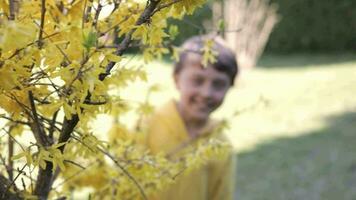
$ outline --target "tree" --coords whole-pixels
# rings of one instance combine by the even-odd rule
[[[274,27],[279,20],[277,13],[277,7],[275,4],[271,4],[269,0],[242,0],[238,1],[232,0],[222,0],[215,3],[213,8],[214,12],[214,23],[219,23],[222,18],[225,22],[222,27],[226,29],[223,34],[229,45],[236,53],[237,61],[242,68],[253,68],[262,54]]]
[[[129,199],[146,198],[146,194],[159,188],[188,166],[195,165],[196,154],[188,155],[184,161],[171,162],[164,156],[152,156],[142,148],[134,146],[135,141],[124,124],[117,123],[112,129],[109,141],[100,141],[90,129],[90,123],[100,113],[109,113],[117,116],[132,108],[130,102],[117,95],[108,94],[111,88],[124,88],[136,79],[145,79],[145,74],[142,68],[131,68],[122,63],[122,56],[131,46],[140,47],[146,62],[170,52],[166,42],[170,39],[168,33],[175,36],[176,28],[167,25],[167,18],[180,18],[186,14],[192,14],[195,9],[203,4],[204,0],[34,0],[25,1],[8,0],[0,3],[0,117],[6,121],[1,131],[0,199],[57,198],[65,199],[74,190],[90,186],[96,199],[108,197]],[[205,148],[198,152],[204,155],[210,155],[225,144],[215,144],[209,148]],[[144,114],[149,107],[145,103],[137,108]],[[205,156],[197,156],[201,161]]]

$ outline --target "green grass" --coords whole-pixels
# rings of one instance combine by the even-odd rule
[[[236,182],[237,180],[236,193],[239,200],[355,200],[356,196],[356,56],[350,55],[321,55],[315,56],[303,55],[293,56],[267,56],[263,58],[258,67],[252,70],[243,72],[229,93],[223,106],[214,115],[219,118],[224,117],[229,119],[231,128],[228,134],[236,149],[237,159]],[[162,91],[151,96],[151,100],[155,105],[159,106],[173,96],[177,96],[172,81],[170,64],[157,62],[151,65],[147,66],[150,83],[158,83],[163,84]],[[144,84],[136,84],[128,90],[121,93],[129,99],[141,99],[144,95]],[[232,117],[235,112],[240,112],[236,117]]]
[[[268,63],[268,68],[261,68],[245,73],[225,106],[230,107],[240,107],[257,101],[259,95],[266,99],[267,104],[258,106],[241,114],[233,121],[231,137],[237,150],[238,163],[236,172],[237,176],[236,192],[238,199],[247,200],[325,200],[356,200],[356,92],[356,58],[343,60],[336,56],[294,56],[286,57],[268,57],[261,61],[261,65]],[[273,68],[273,61],[279,64],[283,63],[287,64],[290,60],[295,63],[304,63],[299,66],[293,64]]]

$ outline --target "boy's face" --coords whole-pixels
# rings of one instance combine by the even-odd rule
[[[188,55],[183,64],[181,71],[174,75],[176,86],[180,94],[179,108],[183,114],[184,120],[202,121],[207,120],[211,112],[212,112],[221,105],[228,90],[230,86],[230,79],[228,75],[223,72],[218,71],[214,68],[210,66],[203,68],[201,62],[201,56],[196,54],[188,54]]]

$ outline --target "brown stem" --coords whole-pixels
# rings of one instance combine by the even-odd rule
[[[150,18],[154,12],[160,1],[161,0],[151,0],[138,19],[135,24],[136,26],[134,27],[137,27],[149,21]],[[132,35],[136,29],[137,28],[132,28],[125,36],[125,37],[118,47],[115,54],[119,56],[121,56],[124,52],[129,46],[131,41]],[[117,62],[111,62],[107,65],[106,70],[106,72],[99,75],[99,79],[102,80],[104,80],[106,76],[107,76],[111,73],[110,72],[116,63]]]
[[[15,20],[16,12],[17,14],[19,4],[18,0],[10,0],[9,3],[9,20]]]
[[[38,41],[38,45],[40,49],[43,45],[43,33],[45,20],[46,6],[46,0],[41,0],[41,16],[40,27]]]
[[[151,16],[155,14],[157,12],[165,8],[172,6],[172,5],[181,1],[183,0],[172,0],[174,1],[164,4],[163,4],[157,7],[155,11],[153,12],[152,12]]]
[[[58,141],[58,143],[67,142],[69,139],[75,127],[79,121],[79,118],[77,114],[73,115],[72,114],[72,119],[68,120],[69,119],[65,118],[64,119],[61,132]],[[63,145],[58,148],[63,152],[64,151],[65,145]]]
[[[44,169],[40,168],[37,179],[34,194],[40,198],[40,200],[45,199],[47,199],[53,183],[54,182],[53,175],[53,164],[50,162],[46,162],[46,168]],[[68,141],[68,140],[76,125],[79,121],[79,119],[78,115],[73,115],[71,120],[64,118],[64,120],[61,132],[58,141],[58,143],[64,142]],[[64,151],[65,144],[64,146],[59,147],[59,150]]]
[[[16,194],[15,194],[8,190],[9,186],[11,187],[11,183],[13,183],[10,181],[5,177],[1,174],[0,175],[0,199],[13,200],[22,200],[22,198]]]
[[[109,158],[114,162],[116,166],[118,166],[120,170],[122,170],[123,173],[136,185],[140,192],[142,197],[144,200],[148,200],[148,199],[144,191],[144,190],[134,177],[116,160],[114,156],[113,156],[108,152],[100,148],[97,148],[98,150]]]
[[[99,0],[98,5],[98,6],[96,10],[95,16],[93,22],[93,26],[96,30],[97,28],[98,19],[102,9],[102,3],[101,5]]]
[[[46,162],[46,168],[44,169],[40,168],[38,174],[35,188],[34,193],[40,200],[44,200],[48,199],[48,197],[51,187],[51,180],[53,175],[52,171],[53,167],[53,164],[50,162]]]
[[[9,117],[3,116],[0,117],[1,118],[6,119],[12,122],[25,125],[29,125],[29,123],[24,121],[16,120],[13,119]]]
[[[15,127],[14,126],[10,126],[9,129],[9,133],[10,133],[8,137],[8,165],[7,169],[9,177],[9,180],[12,181],[13,181],[13,160],[11,158],[13,157],[14,149],[14,142],[10,134],[11,134],[11,130]]]
[[[84,29],[84,24],[88,21],[90,14],[91,7],[89,6],[87,9],[87,0],[85,0],[83,9],[82,18],[82,29]]]
[[[48,132],[49,132],[48,135],[49,139],[52,145],[54,141],[53,135],[55,128],[56,121],[58,113],[59,110],[58,110],[53,114],[52,121],[50,122],[50,126]]]
[[[50,144],[43,128],[43,124],[39,120],[37,112],[34,101],[34,97],[32,91],[29,91],[28,93],[30,104],[32,115],[32,117],[31,115],[33,121],[30,126],[36,140],[40,145],[45,147],[50,145]]]
[[[11,187],[14,186],[14,190],[17,191],[18,191],[17,186],[16,188],[15,182],[20,176],[23,172],[24,168],[28,165],[26,163],[21,169],[15,178],[8,184],[7,185],[4,193],[7,194],[5,193],[9,193]],[[2,197],[1,199],[3,199]]]

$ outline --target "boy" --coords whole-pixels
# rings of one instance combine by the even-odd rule
[[[217,122],[210,119],[210,114],[221,105],[228,90],[233,84],[238,71],[236,60],[234,54],[231,50],[224,46],[221,39],[213,36],[198,36],[187,40],[182,46],[179,60],[175,65],[174,71],[173,75],[176,87],[180,95],[179,101],[172,101],[156,112],[150,120],[148,125],[147,146],[154,153],[164,152],[171,156],[173,154],[178,156],[188,146],[193,146],[199,140],[203,138],[214,138],[223,141],[228,141],[222,134],[217,135],[212,133],[217,126]],[[188,173],[179,175],[173,185],[151,198],[157,200],[233,200],[233,186],[234,174],[233,157],[231,153],[226,159],[215,159],[198,169]],[[202,50],[208,39],[213,41],[212,50],[218,53],[215,63],[209,63],[207,67],[202,65],[203,54]]]

